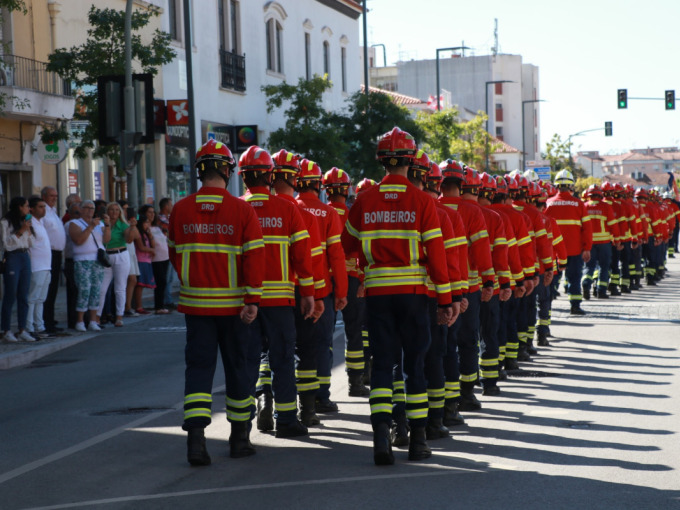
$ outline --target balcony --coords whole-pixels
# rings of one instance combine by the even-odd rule
[[[72,93],[70,82],[63,79],[56,73],[48,71],[46,63],[14,55],[2,55],[0,63],[0,91],[24,103],[23,107],[10,99],[6,101],[4,113],[11,117],[50,119],[70,119],[73,115],[75,102]]]
[[[222,88],[243,92],[246,90],[246,78],[245,55],[240,55],[221,49],[220,50],[221,82]]]

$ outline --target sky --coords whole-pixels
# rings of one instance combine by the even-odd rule
[[[622,153],[633,148],[680,146],[680,0],[487,0],[483,1],[437,0],[368,0],[368,45],[385,44],[388,66],[400,60],[435,59],[437,48],[465,45],[472,48],[470,53],[478,56],[490,54],[494,43],[494,19],[498,20],[499,53],[522,55],[523,62],[539,66],[539,92],[541,116],[540,146],[542,151],[555,133],[564,140],[570,135],[586,130],[604,127],[605,120],[613,122],[613,136],[605,137],[604,130],[573,137],[573,152],[594,150],[604,154]],[[665,111],[664,90],[676,90],[678,109]],[[628,90],[628,109],[617,109],[617,91],[620,87]],[[376,48],[376,62],[382,66],[382,48]],[[660,100],[635,100],[636,97]]]

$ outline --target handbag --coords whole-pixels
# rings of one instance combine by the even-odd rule
[[[97,252],[97,262],[101,265],[106,268],[110,268],[112,265],[108,254],[105,249],[101,248],[98,244],[93,232],[92,231],[92,236],[98,249]]]

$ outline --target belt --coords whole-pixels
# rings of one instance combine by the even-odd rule
[[[19,248],[19,249],[8,251],[6,252],[9,253],[25,253],[29,251],[29,249],[25,248]]]
[[[115,249],[107,249],[106,252],[108,254],[115,254],[124,252],[128,249],[125,247],[121,247],[123,248]]]

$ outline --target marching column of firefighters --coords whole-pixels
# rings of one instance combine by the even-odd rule
[[[450,436],[449,428],[466,423],[461,413],[483,409],[475,387],[487,398],[501,394],[501,383],[549,344],[552,304],[563,276],[572,316],[584,316],[583,300],[608,298],[653,286],[666,275],[665,260],[676,252],[680,209],[670,196],[611,183],[590,186],[580,200],[574,193],[575,178],[567,169],[559,172],[552,183],[541,181],[533,170],[498,176],[478,172],[455,159],[433,163],[409,134],[396,127],[378,140],[377,157],[386,172],[380,183],[365,179],[356,185],[356,200],[349,206],[351,182],[348,172],[334,167],[324,174],[318,164],[283,149],[272,156],[261,147],[251,146],[237,163],[248,192],[239,200],[225,190],[237,164],[227,146],[212,139],[198,151],[196,163],[202,189],[179,202],[170,220],[169,243],[171,260],[181,280],[178,310],[185,313],[187,328],[184,418],[183,429],[187,431],[187,457],[190,465],[210,465],[204,431],[212,416],[212,383],[219,352],[225,372],[227,420],[231,423],[230,457],[253,456],[252,425],[281,439],[308,435],[326,414],[338,412],[338,405],[330,399],[332,360],[344,354],[349,397],[368,397],[375,465],[394,464],[393,446],[408,447],[408,460],[417,461],[432,456],[427,442]],[[346,340],[344,353],[334,352],[332,342],[337,313],[342,312]],[[329,204],[319,198],[324,188]]]

